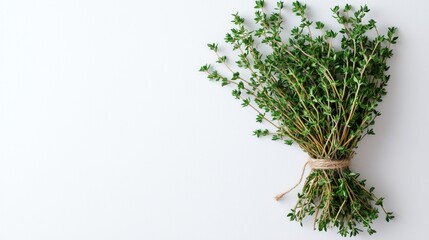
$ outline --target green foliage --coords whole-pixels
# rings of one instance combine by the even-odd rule
[[[229,84],[233,85],[232,95],[241,101],[243,107],[250,107],[257,112],[256,122],[266,122],[274,127],[274,131],[256,129],[253,134],[258,137],[272,135],[272,140],[280,140],[289,145],[296,143],[313,158],[338,160],[352,157],[359,141],[367,135],[374,135],[372,127],[380,113],[376,109],[386,92],[386,87],[390,77],[386,72],[389,68],[386,61],[393,56],[391,45],[397,43],[396,28],[390,27],[385,35],[379,32],[373,19],[366,20],[369,9],[366,5],[355,9],[347,3],[344,7],[335,6],[331,9],[333,16],[341,27],[339,31],[328,29],[322,21],[311,22],[306,15],[307,6],[297,1],[292,3],[291,10],[300,20],[299,26],[290,26],[291,30],[286,40],[282,34],[284,3],[278,2],[273,12],[265,13],[264,0],[256,1],[254,20],[257,27],[253,30],[238,13],[232,15],[235,27],[225,36],[225,42],[230,44],[238,59],[232,66],[226,57],[218,54],[218,45],[214,43],[207,45],[217,56],[217,63],[224,64],[232,76],[222,76],[210,65],[201,66],[200,71],[207,73],[210,80],[221,82],[223,86]],[[321,231],[333,226],[338,228],[341,236],[354,236],[363,231],[356,227],[358,223],[362,224],[370,235],[376,232],[370,225],[378,216],[377,206],[381,207],[386,214],[386,221],[393,219],[393,213],[384,211],[382,198],[376,198],[372,188],[368,191],[365,187],[365,180],[357,180],[358,174],[352,173],[348,168],[343,170],[313,170],[307,179],[297,205],[288,216],[292,220],[301,222],[306,215],[315,215],[315,228]],[[261,54],[260,44],[266,44],[271,50],[269,54]],[[334,45],[335,40],[341,44]]]
[[[370,225],[379,217],[379,209],[375,206],[380,206],[386,215],[386,221],[390,221],[394,217],[392,212],[386,212],[383,205],[383,198],[377,198],[373,193],[373,187],[369,191],[365,187],[365,180],[358,180],[359,174],[353,172],[348,169],[342,171],[334,170],[313,170],[307,178],[301,194],[298,194],[298,202],[288,215],[289,219],[293,221],[297,221],[302,225],[303,219],[307,216],[314,215],[314,228],[320,231],[324,231],[333,226],[338,228],[338,233],[342,236],[355,236],[362,231],[360,225],[364,227],[369,234],[377,233]]]

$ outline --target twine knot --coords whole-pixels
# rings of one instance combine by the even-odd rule
[[[309,157],[308,161],[305,163],[299,180],[297,184],[285,192],[281,193],[274,197],[278,202],[285,195],[290,192],[298,186],[302,181],[305,171],[307,165],[310,165],[311,170],[312,169],[321,169],[325,170],[332,169],[341,169],[346,168],[350,166],[350,159],[333,160],[331,159],[314,159],[311,157]]]

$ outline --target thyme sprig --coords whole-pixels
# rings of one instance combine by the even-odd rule
[[[257,0],[255,16],[256,29],[252,29],[245,23],[245,19],[237,13],[233,15],[234,28],[225,36],[225,42],[231,45],[238,58],[237,62],[231,63],[226,56],[219,53],[218,44],[212,43],[207,45],[216,55],[218,64],[223,64],[230,74],[222,75],[211,65],[203,65],[199,70],[207,73],[210,80],[221,82],[222,86],[233,85],[232,95],[241,101],[243,107],[249,107],[257,111],[256,122],[268,122],[274,130],[258,129],[253,132],[258,137],[271,136],[273,140],[280,140],[289,145],[296,142],[311,158],[338,160],[352,158],[360,140],[375,133],[371,127],[380,113],[377,109],[378,104],[386,93],[386,87],[390,77],[386,72],[389,68],[387,60],[393,56],[391,46],[397,42],[396,28],[390,27],[384,35],[379,32],[373,19],[365,20],[369,9],[366,5],[354,9],[348,3],[343,7],[336,6],[330,9],[341,28],[338,32],[328,28],[322,21],[313,22],[306,15],[307,6],[297,1],[292,3],[291,11],[300,19],[300,25],[292,27],[287,39],[282,38],[284,2],[277,2],[274,12],[266,13],[264,0]],[[331,227],[337,227],[341,236],[355,236],[360,232],[359,223],[372,235],[376,231],[370,226],[379,214],[377,206],[381,207],[388,221],[394,218],[393,213],[385,210],[383,206],[383,198],[378,198],[373,194],[374,188],[366,189],[364,180],[357,179],[359,175],[347,169],[312,170],[305,182],[302,191],[298,196],[298,202],[288,215],[291,220],[301,222],[307,215],[314,215],[314,228],[321,231]],[[270,53],[263,55],[259,44],[265,44],[271,49]],[[335,38],[340,40],[339,46],[335,46]]]

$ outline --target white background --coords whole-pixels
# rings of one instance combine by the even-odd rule
[[[232,27],[230,14],[237,11],[252,20],[253,1],[201,1],[153,1],[121,0],[25,1],[0,1],[0,240],[128,239],[179,240],[341,239],[333,230],[326,233],[313,231],[309,221],[304,227],[287,220],[286,214],[295,203],[297,190],[280,202],[274,202],[273,196],[296,183],[307,156],[297,147],[255,138],[251,133],[257,126],[252,109],[244,108],[230,96],[230,89],[208,81],[198,70],[199,66],[216,60],[205,43],[222,41],[225,33]],[[365,2],[373,10],[369,15],[377,20],[382,31],[392,24],[398,27],[400,39],[391,62],[391,79],[387,95],[380,107],[382,114],[375,125],[376,135],[362,141],[352,165],[385,200],[386,207],[395,212],[396,219],[388,224],[382,218],[373,225],[378,232],[372,239],[424,239],[427,235],[429,207],[428,198],[428,93],[429,83],[427,78],[429,46],[427,42],[429,17],[426,1],[354,0],[349,2],[356,6]],[[311,18],[331,21],[329,8],[344,1],[308,1]],[[358,239],[370,239],[364,232]],[[273,7],[275,1],[268,1],[268,6]]]

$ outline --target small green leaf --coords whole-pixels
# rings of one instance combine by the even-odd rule
[[[239,79],[240,75],[239,72],[234,72],[232,77],[231,80],[234,80]],[[241,81],[240,83],[242,83]],[[244,86],[243,87],[244,89]]]
[[[316,22],[316,27],[314,28],[319,29],[323,29],[325,25],[325,24],[319,21]]]
[[[247,98],[243,99],[241,106],[242,104],[242,107],[246,107],[249,106],[250,102],[250,98]]]
[[[257,0],[255,3],[255,9],[262,9],[264,6],[264,0]]]
[[[383,204],[383,202],[384,198],[382,197],[378,199],[377,199],[375,203],[375,205],[382,206]]]
[[[263,119],[264,119],[264,115],[262,114],[258,114],[256,118],[256,122],[261,123],[262,123]]]
[[[351,10],[352,8],[353,7],[349,4],[346,4],[344,8],[344,12],[347,12]]]
[[[199,70],[201,72],[205,72],[209,70],[210,69],[210,65],[208,64],[201,66]]]
[[[212,44],[208,44],[206,45],[210,48],[209,49],[215,52],[219,51],[218,50],[218,44],[214,43],[210,43]]]
[[[387,212],[385,219],[387,222],[388,222],[393,219],[395,218],[393,214],[393,212]]]
[[[258,129],[254,131],[253,134],[255,136],[259,138],[260,137],[269,135],[269,130],[267,129]]]

